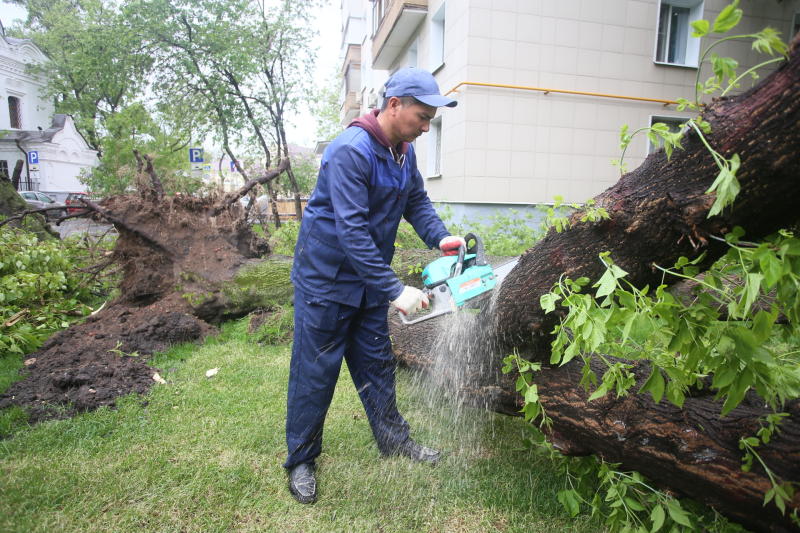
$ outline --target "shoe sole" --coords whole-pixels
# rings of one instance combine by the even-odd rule
[[[290,484],[289,485],[290,494],[291,493],[295,500],[302,504],[311,504],[315,503],[317,499],[316,495],[310,496],[305,496],[301,494]]]

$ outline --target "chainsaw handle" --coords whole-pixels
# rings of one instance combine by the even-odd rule
[[[482,239],[473,233],[469,233],[464,236],[465,241],[468,245],[467,252],[475,254],[476,256],[474,264],[478,266],[483,266],[489,264],[486,258],[484,246]],[[474,245],[469,246],[470,241],[474,241]]]
[[[452,272],[451,277],[457,277],[462,274],[463,268],[464,259],[466,252],[466,246],[460,245],[458,251],[458,255],[457,260],[453,267],[453,271]]]

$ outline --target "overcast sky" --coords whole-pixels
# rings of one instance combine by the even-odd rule
[[[341,15],[339,5],[339,0],[324,0],[326,5],[319,12],[316,18],[315,25],[318,35],[315,43],[318,55],[314,83],[314,87],[320,87],[329,82],[332,73],[339,65],[339,61],[341,38]],[[297,115],[288,118],[291,122],[287,128],[288,142],[312,148],[316,142],[316,123],[309,109],[299,109]],[[25,20],[25,10],[0,0],[0,19],[5,27],[10,27],[15,19]]]

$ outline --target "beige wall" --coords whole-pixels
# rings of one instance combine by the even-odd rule
[[[446,7],[445,65],[435,74],[444,92],[463,81],[520,85],[666,99],[692,98],[696,69],[657,64],[653,61],[657,21],[658,0],[449,0]],[[609,161],[620,156],[618,134],[620,126],[626,123],[633,129],[649,125],[650,115],[691,116],[660,104],[495,88],[463,87],[458,92],[459,105],[454,109],[443,109],[442,177],[426,179],[426,186],[434,201],[505,203],[548,203],[557,194],[572,202],[586,200],[616,182],[620,173]],[[746,18],[736,31],[751,32],[770,24],[786,35],[794,12],[800,8],[800,0],[778,2],[771,0],[743,0]],[[737,57],[743,69],[764,59],[751,52],[749,44],[720,45],[720,54]],[[631,170],[646,157],[647,145],[643,135],[631,145],[625,160]],[[418,33],[418,66],[427,67],[429,30],[427,20]],[[713,20],[727,0],[705,0],[703,18]],[[429,147],[425,135],[417,141],[421,171],[426,174]],[[430,1],[429,18],[437,11],[442,1]],[[710,76],[710,69],[705,66],[702,78]]]

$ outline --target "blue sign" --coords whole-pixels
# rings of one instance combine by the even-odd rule
[[[189,148],[189,159],[190,163],[201,163],[204,161],[203,156],[203,148]]]
[[[31,165],[38,165],[39,163],[39,156],[38,151],[33,150],[28,152],[28,164]]]
[[[236,166],[236,162],[232,160],[230,162],[230,170],[231,172],[235,172],[237,171]]]

